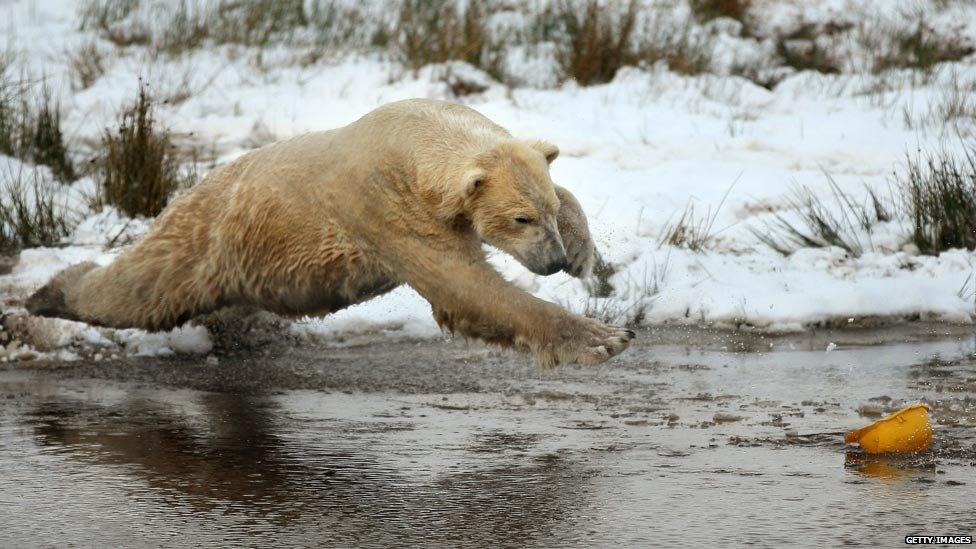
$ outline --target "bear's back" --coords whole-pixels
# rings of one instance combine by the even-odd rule
[[[453,145],[476,144],[480,145],[511,137],[509,132],[472,108],[460,104],[430,99],[408,99],[387,104],[370,112],[349,126],[377,133],[393,133],[413,146],[423,146],[427,141],[440,142],[448,142]]]

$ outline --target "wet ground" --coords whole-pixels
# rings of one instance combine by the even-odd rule
[[[976,535],[976,346],[972,335],[954,331],[948,339],[866,346],[856,337],[837,335],[838,348],[825,351],[830,334],[790,339],[691,333],[667,340],[644,332],[639,345],[603,367],[540,371],[522,359],[460,342],[385,342],[331,349],[303,346],[269,348],[214,360],[137,360],[91,363],[2,365],[0,377],[0,546],[165,546],[482,545],[556,546],[709,543],[901,545],[906,534]],[[936,423],[932,451],[908,458],[868,457],[843,444],[841,431],[865,424],[886,412],[918,400],[929,403]]]

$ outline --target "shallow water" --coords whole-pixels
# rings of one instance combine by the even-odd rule
[[[282,352],[259,359],[223,360],[219,365],[164,361],[10,368],[0,373],[0,546],[131,546],[512,545],[545,546],[708,542],[775,544],[788,543],[902,544],[906,534],[976,535],[976,435],[976,368],[971,340],[916,344],[756,353],[705,352],[679,346],[640,346],[610,366],[541,372],[519,360],[473,347],[438,342],[355,349]],[[937,423],[933,449],[925,455],[899,459],[869,457],[843,445],[839,431],[865,424],[877,414],[918,399],[930,403]],[[234,392],[203,391],[221,385]]]

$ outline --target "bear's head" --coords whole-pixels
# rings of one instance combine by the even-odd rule
[[[497,144],[490,150],[478,156],[463,182],[463,214],[483,241],[508,253],[534,273],[548,276],[564,269],[567,264],[566,252],[557,227],[557,215],[560,205],[549,172],[549,164],[558,156],[558,148],[546,142],[528,143],[516,140],[507,140]]]

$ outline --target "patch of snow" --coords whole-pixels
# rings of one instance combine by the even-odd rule
[[[131,243],[147,231],[152,221],[142,218],[133,219],[126,216],[113,207],[105,207],[100,211],[88,216],[75,227],[72,233],[66,240],[75,246],[104,246]]]
[[[209,333],[203,326],[197,326],[185,325],[166,332],[155,332],[149,333],[142,330],[116,330],[116,337],[134,356],[167,356],[175,354],[191,354],[204,355],[210,352],[213,347]]]

